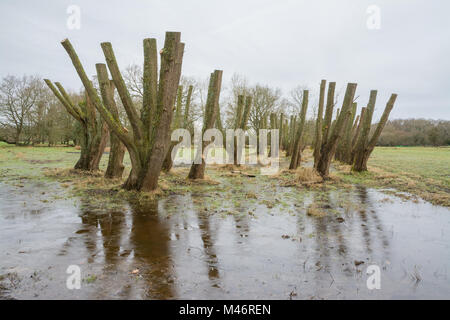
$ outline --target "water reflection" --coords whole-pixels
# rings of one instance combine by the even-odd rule
[[[215,236],[214,231],[211,227],[210,222],[210,217],[206,210],[198,209],[197,212],[198,225],[200,230],[200,235],[203,245],[204,254],[208,272],[208,277],[212,282],[212,286],[220,287],[220,276],[218,266],[218,260],[215,247]]]
[[[166,299],[175,297],[175,291],[173,287],[173,266],[171,254],[169,246],[170,236],[170,221],[159,216],[158,211],[158,200],[143,205],[138,203],[130,203],[132,220],[132,224],[130,236],[130,245],[133,250],[135,263],[141,267],[140,274],[145,280],[147,284],[146,297],[160,299]]]
[[[152,299],[229,297],[234,298],[274,297],[281,298],[294,287],[304,289],[298,298],[361,297],[361,292],[365,287],[365,267],[372,263],[381,265],[390,259],[389,254],[391,247],[390,238],[385,225],[388,218],[377,207],[378,201],[373,198],[374,193],[362,187],[358,187],[353,191],[310,192],[303,202],[291,202],[295,214],[287,214],[280,206],[269,211],[265,206],[257,205],[253,215],[245,214],[246,206],[237,202],[233,208],[238,214],[224,217],[209,209],[204,197],[197,195],[173,195],[162,200],[149,201],[143,204],[136,201],[128,203],[128,209],[122,211],[102,212],[85,210],[81,216],[82,226],[78,231],[87,252],[88,263],[101,265],[108,278],[114,273],[121,283],[116,293],[123,298],[139,297]],[[306,209],[312,202],[328,214],[322,217],[307,216]],[[97,289],[97,295],[108,291],[108,286]],[[263,286],[270,283],[270,289]],[[269,290],[270,294],[266,295],[264,290]],[[122,273],[128,277],[118,277]]]

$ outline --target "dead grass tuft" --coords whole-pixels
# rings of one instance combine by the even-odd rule
[[[297,180],[301,183],[305,185],[319,183],[323,182],[323,178],[319,175],[315,169],[311,168],[305,168],[301,167],[297,169],[296,174]]]

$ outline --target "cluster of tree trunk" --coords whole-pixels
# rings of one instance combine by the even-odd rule
[[[322,134],[317,134],[318,130],[316,130],[316,136],[314,158],[314,167],[322,177],[327,178],[329,174],[329,168],[336,151],[337,146],[344,133],[344,129],[346,128],[351,116],[353,102],[357,84],[353,83],[349,83],[347,86],[342,106],[334,122],[332,124],[332,117],[334,105],[335,105],[334,100],[335,82],[328,83],[329,84],[325,114],[325,118],[317,120],[316,125],[321,124],[318,129],[322,129]],[[320,100],[324,101],[324,88],[325,84],[323,80],[321,83],[321,92],[322,98]],[[323,115],[318,112],[318,119]]]
[[[392,94],[389,99],[379,122],[371,137],[369,137],[371,129],[371,125],[373,113],[375,106],[377,91],[371,91],[369,102],[366,109],[361,110],[359,130],[354,137],[355,147],[352,153],[352,170],[359,172],[367,170],[367,162],[378,140],[392,110],[397,97],[397,94]]]
[[[112,80],[109,80],[106,64],[96,64],[97,73],[101,94],[101,98],[86,74],[75,50],[68,39],[63,40],[62,44],[69,56],[83,84],[89,99],[116,138],[125,146],[130,156],[132,167],[130,174],[124,185],[125,189],[134,190],[151,191],[157,188],[159,175],[170,144],[170,130],[173,114],[173,107],[175,102],[181,74],[181,69],[184,50],[184,44],[180,40],[180,32],[166,32],[164,47],[160,52],[161,59],[159,77],[158,81],[158,53],[155,39],[144,39],[143,96],[140,112],[135,107],[118,66],[111,44],[107,42],[101,45]],[[111,83],[114,84],[125,110],[131,129],[125,128],[112,109],[111,94]]]
[[[96,64],[99,91],[88,77],[72,44],[66,38],[62,43],[85,89],[85,100],[76,104],[59,82],[44,81],[67,111],[79,123],[82,132],[80,140],[81,156],[74,168],[85,170],[98,170],[99,163],[109,137],[111,148],[105,177],[110,178],[121,177],[124,169],[123,162],[125,150],[129,152],[132,169],[123,187],[130,190],[151,191],[157,188],[161,170],[168,171],[173,167],[172,152],[177,142],[171,142],[170,135],[173,130],[189,126],[189,115],[193,86],[189,86],[186,95],[180,83],[184,46],[180,39],[180,32],[166,32],[164,47],[160,52],[160,67],[158,73],[158,55],[156,39],[143,39],[144,60],[142,82],[142,102],[138,110],[119,68],[112,46],[107,42],[100,44],[107,64]],[[357,105],[354,101],[357,84],[348,83],[342,105],[333,121],[333,111],[335,104],[335,82],[329,82],[326,100],[326,79],[320,82],[320,92],[314,134],[306,133],[306,117],[309,95],[309,90],[298,91],[298,99],[302,96],[300,113],[287,119],[282,112],[277,116],[272,107],[262,108],[255,97],[252,109],[252,96],[239,94],[232,126],[239,131],[233,138],[233,161],[239,166],[242,149],[237,147],[250,121],[259,136],[259,129],[279,129],[279,146],[291,157],[289,168],[295,169],[300,165],[307,138],[314,136],[314,169],[324,178],[328,178],[330,165],[333,158],[352,165],[354,171],[367,171],[367,162],[387,121],[396,99],[396,94],[391,95],[380,121],[370,137],[372,116],[374,111],[377,92],[372,90],[368,104],[357,116]],[[216,70],[211,74],[203,119],[202,138],[206,130],[216,127],[223,133],[219,105],[222,77],[222,70]],[[210,142],[201,140],[188,175],[188,179],[203,179],[206,165],[204,151]],[[116,90],[125,111],[129,128],[125,127],[121,121],[114,96]],[[313,123],[307,127],[313,129]]]
[[[387,121],[396,99],[397,95],[392,94],[387,104],[383,114],[373,134],[369,138],[371,128],[372,117],[375,106],[377,91],[371,90],[368,106],[362,108],[360,115],[357,115],[357,105],[354,100],[357,84],[350,82],[347,86],[342,106],[338,111],[334,121],[333,116],[335,88],[335,82],[329,82],[325,112],[325,116],[323,113],[325,98],[326,81],[322,80],[320,86],[320,92],[318,110],[315,129],[315,136],[313,145],[314,149],[314,167],[323,178],[329,177],[329,167],[334,156],[336,160],[352,165],[353,171],[362,171],[367,170],[367,161],[376,144]],[[294,153],[292,154],[291,165],[293,164]]]
[[[219,100],[221,88],[223,70],[216,70],[211,74],[210,78],[208,90],[207,99],[205,107],[202,131],[202,138],[206,130],[213,128],[216,122],[217,116],[219,112]],[[199,147],[197,149],[194,163],[191,166],[188,176],[189,179],[204,179],[205,168],[206,166],[204,151],[208,144],[208,142],[201,139]]]
[[[54,85],[50,80],[46,79],[44,81],[74,119],[79,122],[81,127],[80,144],[81,150],[79,159],[75,165],[75,169],[90,171],[94,171],[99,169],[99,163],[103,154],[107,142],[108,134],[108,129],[105,123],[96,113],[95,109],[87,95],[85,100],[79,104],[74,103],[63,87],[58,81]]]

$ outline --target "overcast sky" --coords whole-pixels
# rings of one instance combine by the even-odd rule
[[[171,1],[167,0],[90,1],[72,0],[44,1],[0,0],[0,77],[8,75],[36,74],[61,82],[69,89],[77,90],[82,86],[60,42],[64,37],[71,40],[89,74],[95,75],[95,63],[105,62],[99,42],[111,41],[121,69],[132,63],[142,64],[142,39],[152,37],[158,38],[158,46],[162,48],[165,31],[180,31],[186,46],[183,64],[183,75],[205,78],[215,69],[223,69],[226,82],[235,72],[244,75],[252,82],[277,86],[287,95],[290,89],[298,85],[307,85],[317,91],[321,79],[337,82],[337,88],[343,91],[347,82],[358,82],[357,92],[359,107],[367,103],[369,91],[376,88],[379,92],[376,109],[375,118],[379,117],[391,93],[397,93],[399,97],[390,118],[404,118],[419,117],[450,120],[450,1],[378,0],[328,1],[208,0]],[[67,27],[68,14],[66,9],[71,5],[78,5],[81,11],[81,29],[71,29]],[[367,20],[372,16],[366,12],[370,4],[380,7],[380,29],[368,29]]]

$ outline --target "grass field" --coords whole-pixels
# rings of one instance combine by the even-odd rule
[[[364,173],[352,173],[349,166],[337,163],[333,164],[337,170],[334,174],[346,184],[359,184],[376,188],[390,188],[418,196],[434,204],[450,206],[450,148],[412,147],[376,147],[369,161],[369,171]],[[70,147],[18,147],[2,144],[0,148],[0,181],[8,181],[18,185],[23,184],[23,179],[48,179],[48,175],[43,174],[51,170],[72,168],[79,156],[79,151]],[[106,155],[102,158],[100,169],[105,170],[108,157]],[[128,157],[125,157],[125,164],[128,171],[130,166]],[[128,174],[126,170],[124,177]]]
[[[444,147],[436,148],[430,147],[377,147],[372,154],[368,164],[369,171],[365,173],[350,173],[350,166],[339,166],[340,171],[339,175],[346,181],[352,183],[362,183],[370,186],[381,187],[390,187],[417,195],[435,204],[450,206],[450,147]]]

